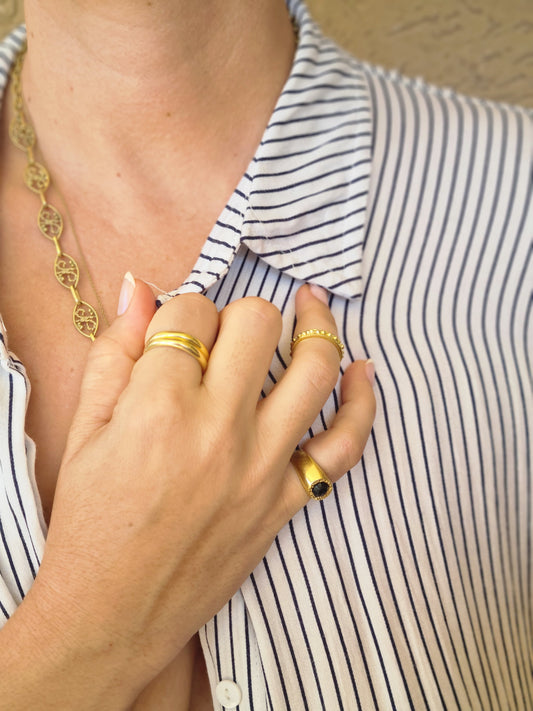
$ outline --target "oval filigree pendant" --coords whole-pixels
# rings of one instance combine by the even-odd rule
[[[48,188],[50,180],[47,170],[39,163],[34,162],[28,164],[25,170],[24,179],[26,186],[34,192],[38,193],[42,193]]]
[[[38,225],[42,234],[50,240],[59,239],[63,230],[63,221],[59,211],[51,205],[46,203],[41,206],[38,217]]]
[[[19,149],[24,150],[31,148],[35,145],[35,134],[32,127],[24,121],[18,116],[15,116],[10,123],[9,132],[10,137],[13,142]]]
[[[81,300],[75,307],[73,313],[73,321],[76,328],[82,335],[91,339],[92,341],[95,338],[98,328],[99,321],[97,313],[91,305]]]
[[[79,278],[79,269],[77,264],[73,258],[66,254],[62,253],[56,257],[55,264],[55,275],[60,284],[66,288],[76,288]]]

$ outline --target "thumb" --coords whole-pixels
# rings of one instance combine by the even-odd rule
[[[119,314],[111,326],[98,337],[90,349],[80,391],[79,404],[70,433],[67,452],[77,449],[95,430],[109,422],[119,397],[128,384],[133,367],[143,352],[146,329],[156,311],[155,300],[150,287],[141,280],[135,280],[129,272],[124,278],[119,300]]]

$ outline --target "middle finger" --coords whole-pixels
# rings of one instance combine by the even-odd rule
[[[310,337],[297,344],[293,351],[292,360],[282,378],[267,397],[259,405],[260,417],[267,434],[275,430],[285,433],[285,444],[291,449],[297,444],[316,418],[338,380],[340,363],[338,349],[332,341],[321,337]],[[310,330],[318,330],[336,336],[337,331],[335,321],[326,303],[316,298],[307,285],[299,290],[296,297],[296,307],[297,319],[295,335]]]
[[[254,413],[276,347],[280,337],[282,323],[280,311],[268,301],[258,297],[246,297],[228,305],[220,314],[220,327],[218,337],[212,352],[208,368],[204,378],[204,385],[230,408],[232,404],[250,416]]]

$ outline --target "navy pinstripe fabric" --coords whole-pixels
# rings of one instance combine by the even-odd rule
[[[249,293],[274,301],[284,314],[283,334],[263,390],[268,393],[289,363],[289,343],[294,321],[294,295],[302,280],[317,282],[330,291],[330,303],[346,345],[345,365],[355,358],[372,356],[376,365],[377,419],[362,462],[339,483],[329,500],[310,504],[281,532],[266,557],[226,607],[200,633],[213,689],[221,679],[233,679],[244,693],[240,711],[411,709],[533,709],[533,589],[531,447],[531,239],[533,235],[533,112],[459,96],[351,59],[322,35],[299,0],[287,2],[301,29],[295,63],[253,161],[212,231],[190,277],[175,293],[204,291],[220,306]],[[31,586],[46,536],[33,486],[33,446],[22,430],[27,389],[22,365],[10,355],[1,340],[0,361],[0,616],[8,617]],[[340,403],[336,390],[310,430],[310,437],[327,427]],[[0,46],[0,76],[6,76],[20,32]]]

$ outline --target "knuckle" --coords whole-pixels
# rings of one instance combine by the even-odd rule
[[[224,310],[227,314],[244,318],[247,320],[256,320],[259,324],[263,323],[266,328],[276,328],[281,331],[282,318],[279,309],[272,303],[260,297],[245,297],[229,304]]]
[[[338,362],[333,363],[333,360],[325,353],[316,353],[312,358],[308,371],[308,382],[316,391],[326,396],[332,391],[336,384],[339,374]]]
[[[116,366],[117,358],[124,358],[133,363],[138,355],[138,353],[129,353],[124,349],[119,341],[109,334],[103,333],[94,343],[88,352],[82,384],[82,391],[92,387],[95,382],[100,383],[102,379],[105,379],[108,373],[113,372],[114,367]]]
[[[339,471],[346,472],[357,464],[361,458],[363,453],[364,446],[356,432],[342,431],[338,436],[335,443],[337,454],[339,461]]]
[[[170,299],[163,304],[158,311],[158,313],[165,313],[178,308],[184,308],[188,310],[197,310],[210,309],[214,307],[214,305],[212,301],[203,295],[195,292],[186,293]]]
[[[123,352],[124,348],[119,339],[114,336],[110,329],[103,332],[94,342],[88,352],[87,359],[87,364],[93,365],[101,361],[107,361],[116,357],[117,352]]]
[[[147,336],[151,335],[155,332],[162,328],[168,328],[169,324],[178,324],[185,319],[187,323],[197,323],[216,324],[218,320],[218,312],[214,303],[208,298],[198,293],[185,293],[172,298],[161,306],[154,315],[148,329]]]

